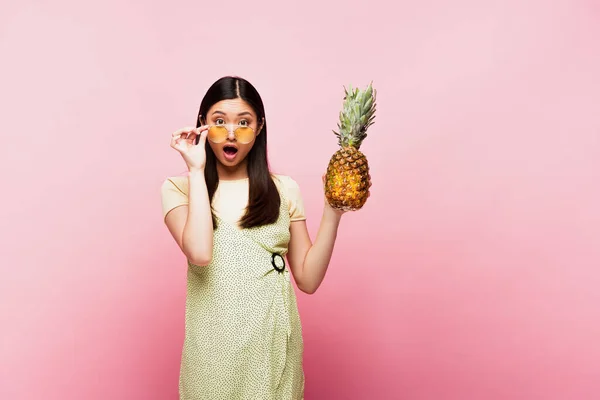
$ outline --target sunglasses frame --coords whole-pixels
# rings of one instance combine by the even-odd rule
[[[235,127],[233,132],[237,141],[242,144],[246,144],[251,142],[256,136],[256,131],[252,128],[246,125],[232,124],[223,124],[219,125],[208,125],[209,135],[208,133],[207,139],[216,144],[223,143],[228,139],[226,135],[223,140],[219,141],[214,141],[216,140],[211,139],[210,130],[215,127],[223,128],[227,129],[227,134],[228,136],[231,129],[227,127]],[[237,131],[240,128],[250,129],[252,132],[252,140],[245,142],[240,141]]]
[[[260,124],[256,130],[255,129],[245,125],[233,124],[209,125],[207,126],[209,130],[213,127],[235,127],[237,128],[233,131],[237,141],[239,142],[238,136],[235,131],[240,127],[247,128],[251,129],[253,133],[253,140],[259,134],[264,124],[264,117],[263,117]],[[223,143],[226,139],[220,142],[216,142],[210,139],[210,135],[207,135],[207,139],[214,143],[218,144]],[[201,126],[203,125],[202,116],[198,115],[198,120]],[[196,138],[196,144],[200,143],[199,142],[199,137]],[[242,144],[246,144],[251,142],[240,142]],[[228,128],[228,135],[230,131]]]

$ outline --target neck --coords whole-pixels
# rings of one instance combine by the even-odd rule
[[[247,164],[247,160],[245,160],[237,165],[231,166],[226,166],[217,161],[217,172],[220,180],[234,180],[243,179],[248,177]]]

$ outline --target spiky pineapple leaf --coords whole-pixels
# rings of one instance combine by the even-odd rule
[[[372,86],[372,81],[366,89],[362,90],[349,84],[347,88],[344,85],[344,99],[342,109],[339,114],[339,121],[337,125],[339,132],[334,132],[338,138],[338,144],[342,147],[352,146],[359,150],[363,140],[367,137],[367,130],[374,122],[376,107],[376,91]]]

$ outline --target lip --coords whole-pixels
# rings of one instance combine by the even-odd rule
[[[232,144],[225,144],[227,145],[223,146],[223,152],[224,158],[228,161],[232,161],[236,158],[239,151],[239,148],[236,146]],[[225,152],[226,147],[227,148],[234,148],[237,150],[235,154],[230,155]]]

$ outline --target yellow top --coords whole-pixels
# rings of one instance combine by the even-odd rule
[[[232,223],[237,223],[244,213],[248,200],[249,182],[248,178],[233,180],[220,180],[213,199],[213,207],[216,215],[223,220]],[[188,199],[189,185],[187,176],[173,176],[166,179],[163,183],[161,188],[162,196],[162,209],[164,218],[173,209],[180,206],[189,204]],[[303,201],[299,186],[295,180],[288,176],[284,175],[274,174],[274,182],[288,200],[289,206],[290,221],[298,221],[306,219]]]

